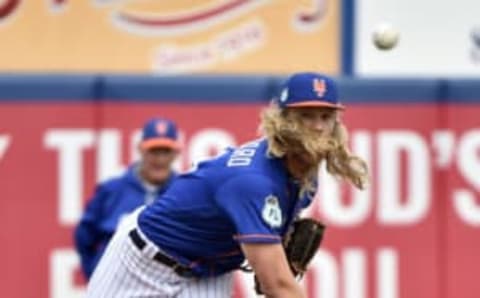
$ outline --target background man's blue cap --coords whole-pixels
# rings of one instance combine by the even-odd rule
[[[148,121],[144,126],[143,130],[141,143],[140,145],[142,149],[161,148],[168,148],[176,150],[180,149],[180,145],[178,141],[178,131],[176,125],[173,121],[167,119],[159,118],[155,118]]]
[[[338,109],[344,109],[344,106],[339,103],[338,98],[338,94],[336,84],[332,78],[321,74],[308,72],[294,74],[286,81],[277,100],[277,102],[280,108],[293,107],[328,107]]]

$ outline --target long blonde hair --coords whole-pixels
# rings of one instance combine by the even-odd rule
[[[299,119],[298,113],[289,113],[275,105],[271,105],[261,113],[261,119],[260,130],[268,141],[270,154],[277,157],[283,157],[289,154],[300,156],[305,155],[312,161],[311,166],[304,174],[301,180],[303,191],[312,191],[316,180],[319,166],[324,160],[326,163],[326,168],[329,173],[335,176],[340,177],[350,182],[359,189],[364,189],[368,180],[368,168],[365,162],[359,157],[351,154],[347,146],[348,138],[347,130],[342,122],[336,120],[332,135],[328,137],[319,137],[317,133],[305,127]]]

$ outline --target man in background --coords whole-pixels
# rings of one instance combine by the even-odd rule
[[[142,138],[139,147],[141,157],[140,161],[131,165],[123,175],[111,179],[98,185],[93,196],[87,205],[84,213],[75,231],[74,237],[76,249],[80,256],[82,270],[86,278],[89,279],[102,255],[110,239],[123,218],[141,205],[152,203],[158,195],[162,194],[176,175],[171,167],[179,152],[180,148],[177,129],[175,123],[166,119],[155,118],[148,121],[143,128]]]

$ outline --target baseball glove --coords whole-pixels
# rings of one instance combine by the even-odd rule
[[[303,218],[294,222],[292,230],[290,232],[284,240],[285,253],[291,269],[295,277],[299,277],[301,278],[306,271],[308,265],[319,248],[323,238],[325,227],[321,222],[311,218]]]
[[[294,221],[291,229],[284,239],[283,244],[288,262],[291,270],[296,279],[301,279],[306,271],[308,265],[319,248],[323,238],[325,227],[321,222],[311,218],[305,218]],[[262,293],[259,283],[255,275],[255,290],[260,296]]]

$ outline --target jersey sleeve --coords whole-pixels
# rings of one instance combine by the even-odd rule
[[[216,194],[215,198],[218,205],[227,215],[235,227],[236,231],[234,237],[238,242],[245,243],[281,243],[281,238],[279,229],[283,223],[282,211],[274,190],[273,182],[269,178],[259,174],[249,174],[232,178],[222,185]]]

